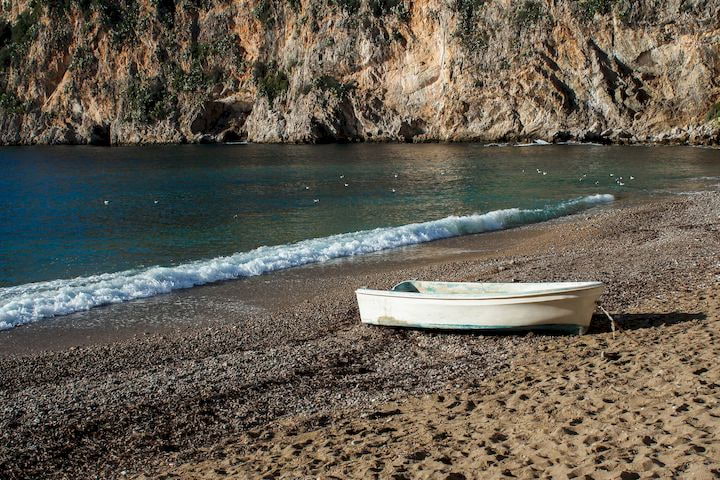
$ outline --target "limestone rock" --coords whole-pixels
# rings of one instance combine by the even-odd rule
[[[720,0],[673,2],[613,2],[472,0],[284,1],[278,0],[162,2],[174,14],[161,16],[156,3],[148,0],[121,0],[84,12],[73,2],[12,2],[12,8],[0,10],[0,26],[31,24],[20,43],[6,34],[0,44],[0,144],[66,143],[119,144],[249,141],[303,143],[371,141],[493,141],[533,140],[615,143],[661,142],[667,143],[718,144],[720,103]],[[104,9],[114,9],[118,16],[107,16]]]

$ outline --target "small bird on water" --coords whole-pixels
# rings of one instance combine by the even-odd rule
[[[104,200],[104,205],[109,205],[110,201],[108,200]]]

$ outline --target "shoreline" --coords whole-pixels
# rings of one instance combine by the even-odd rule
[[[652,202],[650,198],[623,198],[608,204],[600,204],[587,210],[541,222],[527,224],[517,227],[441,239],[354,256],[336,258],[331,260],[294,267],[259,275],[215,282],[145,298],[96,307],[66,315],[47,318],[0,331],[0,358],[96,345],[104,345],[136,339],[140,336],[161,335],[232,323],[238,309],[244,315],[264,315],[290,307],[314,292],[305,283],[340,278],[347,282],[359,275],[384,273],[388,274],[401,269],[435,265],[455,261],[475,261],[497,254],[499,244],[505,248],[527,240],[558,223],[571,222],[581,218],[589,218],[608,209],[615,210]],[[239,298],[241,302],[223,313],[227,318],[223,321],[213,320],[200,302],[217,300],[224,301],[229,298]],[[178,311],[190,303],[195,319],[177,323]],[[273,282],[273,289],[286,292],[280,298],[267,292],[265,284]],[[129,324],[124,318],[138,319],[137,324]],[[166,319],[162,323],[156,320],[160,316]]]
[[[453,243],[458,251],[473,245],[475,251],[383,270],[382,262],[352,277],[330,274],[304,286],[319,292],[312,297],[254,315],[238,312],[235,321],[162,335],[148,335],[117,343],[5,358],[0,370],[0,399],[6,407],[1,417],[0,468],[11,478],[36,475],[50,477],[99,475],[107,479],[147,472],[153,478],[163,471],[172,476],[213,478],[213,469],[231,471],[234,452],[256,451],[239,465],[250,470],[235,473],[252,476],[284,459],[287,470],[276,473],[287,476],[307,471],[317,475],[337,474],[349,465],[313,457],[315,448],[289,448],[314,430],[333,452],[353,458],[350,445],[359,435],[336,430],[372,420],[394,422],[393,417],[371,412],[388,412],[383,403],[394,400],[420,406],[397,415],[406,419],[388,427],[407,432],[402,441],[413,442],[413,414],[425,408],[427,397],[438,412],[419,416],[436,426],[453,407],[433,396],[450,389],[468,412],[498,415],[482,406],[484,391],[520,388],[518,374],[534,360],[553,367],[544,372],[538,366],[531,375],[564,374],[567,364],[541,352],[549,350],[569,358],[582,347],[598,353],[594,346],[611,340],[605,320],[596,316],[592,333],[586,337],[500,336],[455,335],[360,326],[352,292],[361,283],[372,288],[386,288],[400,277],[495,281],[564,280],[570,278],[595,278],[609,284],[602,304],[623,323],[640,326],[645,339],[679,334],[684,325],[701,328],[714,346],[717,315],[715,290],[720,282],[718,227],[719,193],[703,193],[691,196],[657,199],[650,203],[581,214],[523,228],[441,241]],[[445,468],[431,455],[416,455],[408,461],[439,473]],[[360,465],[372,469],[385,450],[367,447]],[[684,344],[652,344],[658,355],[697,339],[691,330]],[[277,435],[277,449],[286,444],[297,461],[285,458],[271,443]],[[535,383],[522,388],[535,389],[531,406],[545,406]],[[717,450],[717,441],[696,444],[710,454]],[[218,298],[228,298],[227,284],[200,288],[219,288]],[[709,354],[695,347],[693,351],[703,363]],[[717,367],[697,367],[706,369],[706,378],[718,374]],[[573,380],[585,391],[588,378]],[[514,455],[492,460],[499,466]],[[698,301],[698,292],[703,292],[708,305]],[[517,234],[517,241],[496,244]],[[588,368],[598,362],[596,354],[587,363]],[[413,479],[412,469],[398,464]],[[531,421],[521,433],[533,432]],[[348,469],[343,477],[362,472]],[[406,450],[410,444],[392,440]],[[700,364],[692,357],[684,365]],[[296,286],[307,279],[295,278]]]
[[[475,144],[490,148],[516,147],[521,148],[527,147],[558,146],[588,146],[611,147],[626,146],[647,147],[686,147],[716,149],[720,149],[720,140],[705,142],[689,142],[682,140],[668,140],[648,142],[644,141],[629,142],[625,141],[549,141],[545,144],[534,142],[539,139],[545,141],[541,138],[529,137],[509,140],[505,139],[498,140],[462,139],[449,140],[437,139],[410,142],[415,145],[428,144],[443,144],[454,145]],[[0,143],[0,147],[87,147],[104,149],[109,148],[137,147],[190,146],[230,146],[263,145],[286,146],[353,145],[358,144],[379,145],[405,144],[409,142],[399,140],[360,140],[356,141],[343,141],[316,143],[308,142],[253,142],[217,141],[211,142],[201,141],[136,143],[122,143],[106,145],[100,145],[88,143]]]

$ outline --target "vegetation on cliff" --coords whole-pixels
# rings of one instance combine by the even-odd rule
[[[0,12],[0,143],[86,143],[97,137],[93,132],[107,132],[101,143],[176,142],[247,138],[254,141],[307,142],[341,140],[491,140],[540,137],[624,141],[663,141],[663,135],[679,127],[695,143],[717,142],[716,131],[703,126],[720,94],[720,19],[720,0],[684,0],[677,5],[660,4],[653,0],[523,0],[515,3],[496,0],[254,0],[250,4],[224,0],[22,0],[4,3]]]
[[[716,121],[720,122],[720,102],[716,102],[710,109],[707,115],[707,120],[710,121],[716,120]]]

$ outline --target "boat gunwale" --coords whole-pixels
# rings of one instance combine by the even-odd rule
[[[571,287],[560,288],[513,293],[490,293],[482,294],[476,293],[466,294],[409,292],[396,291],[390,290],[377,290],[365,288],[360,288],[356,290],[356,294],[401,298],[455,300],[488,300],[521,298],[542,297],[575,292],[589,293],[589,291],[600,289],[604,289],[605,285],[601,282],[573,282],[576,286]],[[516,283],[492,283],[495,285],[519,285]],[[466,283],[464,282],[436,282],[439,283]],[[470,283],[479,283],[477,282],[467,282]],[[406,282],[400,282],[399,285]],[[582,286],[577,286],[578,283]]]

